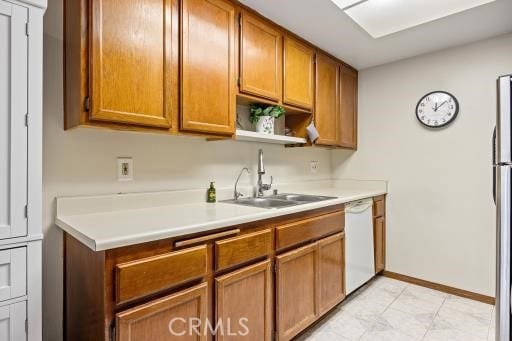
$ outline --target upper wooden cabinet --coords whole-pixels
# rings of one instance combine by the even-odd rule
[[[250,14],[242,10],[240,18],[240,92],[262,97],[270,100],[279,101],[281,98],[282,76],[282,36],[279,30],[275,27],[255,16]]]
[[[181,61],[181,128],[188,131],[219,134],[232,134],[235,130],[236,85],[235,16],[235,7],[230,1],[216,0],[182,0],[182,38]]]
[[[94,126],[120,130],[166,132],[170,134],[186,134],[208,137],[223,138],[233,135],[236,129],[236,105],[257,102],[267,105],[283,105],[287,111],[284,124],[298,137],[306,137],[306,128],[313,118],[321,134],[319,145],[357,149],[357,72],[331,56],[234,0],[66,0],[64,30],[64,77],[65,129],[81,126]],[[318,53],[318,63],[315,70],[315,57]]]
[[[315,50],[307,45],[287,36],[284,38],[283,77],[283,103],[286,104],[310,110],[313,108],[314,98],[314,66]]]
[[[170,128],[172,124],[171,116],[177,109],[177,87],[178,63],[177,56],[178,42],[177,27],[178,17],[176,0],[141,0],[119,1],[96,0],[91,2],[91,42],[90,51],[91,55],[90,72],[90,119],[95,120],[166,128]]]
[[[338,62],[322,54],[318,53],[316,57],[316,90],[315,113],[315,124],[320,136],[316,142],[317,144],[335,146],[340,145],[340,70]]]
[[[345,66],[341,66],[341,80],[340,125],[340,146],[351,149],[357,149],[357,105],[358,97],[357,93],[358,83],[358,77],[357,72]]]

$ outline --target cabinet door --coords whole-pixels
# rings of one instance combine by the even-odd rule
[[[28,92],[27,88],[28,66],[28,42],[25,29],[28,18],[27,9],[4,1],[0,1],[0,239],[22,236],[27,234],[27,220],[25,214],[25,207],[27,203],[27,137],[26,116],[28,108],[27,101]]]
[[[272,281],[271,262],[268,260],[258,264],[244,268],[216,279],[216,311],[217,325],[221,325],[222,329],[217,332],[216,340],[237,340],[241,339],[251,341],[268,341],[272,340],[272,314],[273,310],[272,289]]]
[[[208,287],[206,282],[197,286],[157,300],[136,307],[120,313],[116,314],[117,338],[118,341],[145,341],[184,340],[189,341],[207,340],[206,324],[208,312]]]
[[[269,24],[253,16],[246,12],[242,12],[241,17],[240,65],[240,91],[246,93],[277,101],[281,98],[282,56],[282,37],[280,32]]]
[[[378,273],[385,269],[385,217],[378,217],[374,219],[374,238],[375,260],[375,272]]]
[[[313,109],[314,85],[314,62],[315,52],[312,48],[289,37],[284,37],[284,71],[283,75],[284,85],[283,103],[307,109]]]
[[[96,0],[91,2],[92,9],[91,26],[91,105],[90,118],[94,120],[167,128],[171,127],[173,113],[177,114],[178,36],[177,31],[178,23],[177,0]]]
[[[0,250],[0,301],[3,301],[22,296],[26,294],[26,273],[27,269],[26,266],[27,262],[26,251],[26,247],[21,247],[17,248]]]
[[[345,243],[344,232],[318,241],[318,249],[319,261],[318,265],[319,271],[319,284],[318,282],[319,295],[318,299],[319,303],[319,313],[322,314],[329,310],[344,299],[345,295],[345,258],[344,241]]]
[[[357,104],[358,98],[357,93],[358,81],[358,77],[356,72],[343,66],[341,68],[341,79],[340,124],[340,146],[351,149],[357,149]]]
[[[278,339],[282,341],[290,339],[299,333],[313,322],[318,314],[317,310],[318,306],[317,297],[317,245],[316,243],[284,254],[276,257],[276,306],[276,315]]]
[[[26,302],[24,301],[0,307],[0,340],[5,341],[20,341],[27,340],[27,336],[25,328],[25,322],[27,318],[26,306]]]
[[[181,113],[181,129],[189,131],[219,134],[233,134],[235,129],[236,85],[235,56],[235,8],[232,3],[221,0],[183,0],[182,7],[182,36]]]
[[[339,85],[339,80],[340,76],[339,69],[339,64],[334,60],[321,54],[317,54],[316,59],[316,90],[315,113],[315,124],[320,136],[316,143],[318,144],[335,146],[340,144],[339,136],[340,128],[340,105],[339,100],[340,96]]]

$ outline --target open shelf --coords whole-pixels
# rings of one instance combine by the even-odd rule
[[[264,134],[245,130],[237,129],[235,135],[235,139],[241,141],[260,142],[264,143],[283,144],[283,145],[290,144],[306,144],[307,142],[306,138],[293,137],[281,135],[276,135]]]
[[[240,94],[240,92],[237,96],[237,104],[246,105],[248,106],[252,104],[276,105],[279,105],[286,109],[285,115],[310,115],[313,113],[309,110],[295,107],[278,102],[249,95],[245,94]]]

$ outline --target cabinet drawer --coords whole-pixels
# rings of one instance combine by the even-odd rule
[[[197,247],[133,261],[116,265],[115,274],[116,303],[121,303],[166,289],[187,281],[203,277],[207,272],[207,248],[205,244]]]
[[[272,249],[272,234],[270,229],[264,230],[215,242],[216,264],[216,269],[218,270],[226,268],[265,256],[271,253]]]
[[[3,301],[26,295],[26,247],[21,247],[17,248],[0,250],[0,301]]]
[[[344,211],[340,211],[303,220],[276,227],[276,242],[278,250],[302,243],[307,241],[312,240],[338,232],[342,232],[344,230],[345,220]]]
[[[374,198],[374,204],[373,213],[375,217],[385,216],[385,200],[383,196],[380,197],[378,197]]]

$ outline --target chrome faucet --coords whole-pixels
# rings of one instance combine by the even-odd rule
[[[239,181],[244,171],[247,171],[247,174],[250,174],[250,170],[246,167],[244,167],[240,172],[236,180],[234,190],[234,199],[237,200],[243,195],[242,193],[238,192],[237,187]]]
[[[262,197],[264,195],[264,191],[267,191],[271,189],[273,181],[273,177],[271,177],[271,181],[270,184],[264,184],[262,179],[262,175],[266,173],[263,160],[263,150],[259,149],[258,170],[258,178],[257,191],[257,195],[258,197]]]

